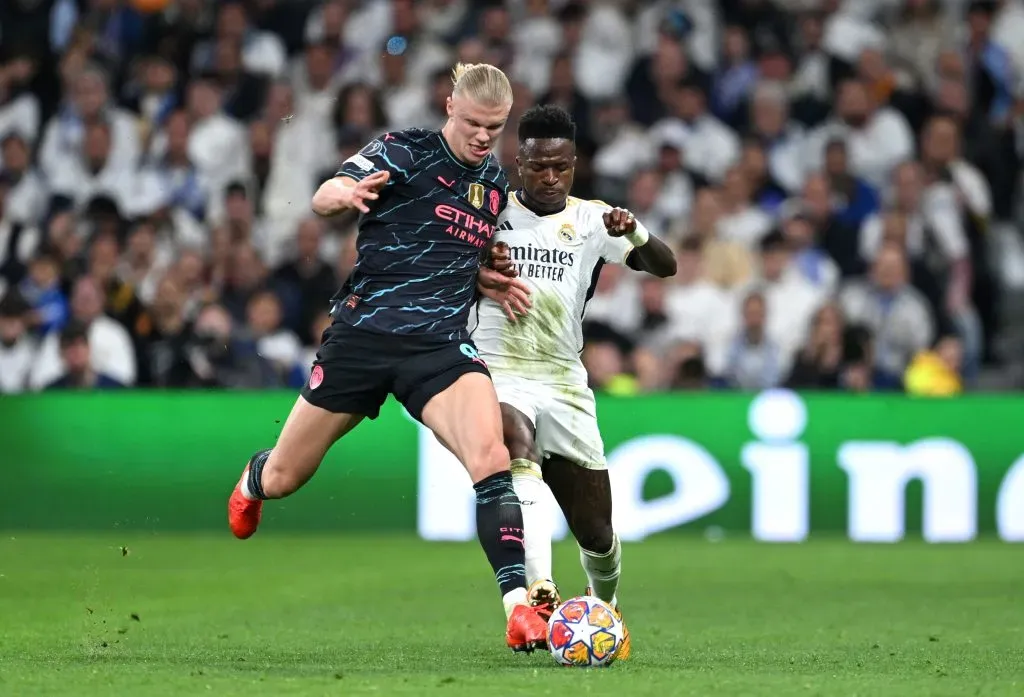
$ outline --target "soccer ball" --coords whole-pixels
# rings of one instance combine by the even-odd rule
[[[553,657],[560,665],[583,667],[602,667],[611,664],[623,640],[624,627],[610,605],[595,597],[581,596],[567,600],[552,613],[548,626],[548,646]]]

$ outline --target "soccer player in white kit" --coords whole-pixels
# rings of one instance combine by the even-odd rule
[[[646,230],[629,211],[569,196],[575,167],[575,125],[567,112],[555,106],[536,106],[523,114],[518,126],[519,151],[516,160],[523,188],[509,194],[509,204],[499,218],[492,258],[530,287],[529,310],[508,294],[481,288],[473,339],[492,376],[501,407],[505,443],[510,452],[513,483],[523,507],[527,579],[533,604],[548,614],[560,600],[552,577],[550,520],[537,503],[546,484],[558,502],[579,545],[581,563],[590,583],[587,591],[618,608],[616,594],[621,564],[620,542],[613,531],[611,493],[602,439],[597,423],[595,401],[580,355],[583,347],[582,318],[604,263],[620,264],[661,277],[673,276],[677,266],[672,250]],[[627,659],[630,649],[628,635],[616,658]]]

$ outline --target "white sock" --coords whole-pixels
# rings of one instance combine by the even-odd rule
[[[251,501],[259,498],[253,494],[250,489],[248,479],[248,469],[246,472],[242,477],[240,483],[240,490],[244,498],[245,498]]]
[[[517,459],[510,462],[514,489],[521,503],[523,519],[526,574],[528,585],[538,580],[550,580],[552,576],[552,536],[551,521],[544,502],[546,485],[543,481],[540,465],[525,459]]]
[[[516,588],[505,594],[502,599],[507,620],[510,616],[517,605],[527,605],[527,590],[524,588]]]
[[[600,554],[580,548],[580,561],[595,596],[617,608],[616,592],[621,570],[621,546],[618,537],[614,534],[612,548],[607,552]]]

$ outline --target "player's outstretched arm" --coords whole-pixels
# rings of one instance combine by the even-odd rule
[[[645,244],[634,249],[627,258],[627,265],[632,269],[646,272],[658,277],[663,278],[674,276],[677,271],[677,264],[675,255],[671,248],[661,240],[651,235]]]
[[[347,176],[337,176],[321,184],[312,200],[312,210],[319,216],[328,217],[336,215],[348,209],[354,208],[363,214],[369,212],[368,204],[378,199],[378,192],[387,182],[390,176],[389,171],[379,171],[359,181]]]
[[[671,248],[659,239],[651,235],[645,230],[640,234],[635,216],[626,209],[614,208],[604,213],[603,220],[608,233],[611,237],[627,237],[634,246],[626,261],[627,265],[635,270],[646,272],[661,278],[673,276],[677,270],[676,258]]]

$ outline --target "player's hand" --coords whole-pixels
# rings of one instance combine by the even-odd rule
[[[619,208],[614,208],[609,211],[605,212],[603,216],[603,221],[609,235],[613,237],[619,237],[636,232],[637,223],[635,217],[630,211]]]
[[[487,267],[501,273],[509,278],[513,278],[517,277],[518,273],[511,259],[511,252],[506,242],[497,242],[491,249]]]
[[[489,298],[500,305],[511,322],[517,321],[517,315],[525,315],[532,304],[529,298],[531,292],[526,283],[518,279],[510,277],[499,271],[486,267],[481,267],[478,276],[477,288],[482,295]]]
[[[379,197],[378,191],[386,184],[391,174],[387,171],[380,171],[368,176],[355,184],[356,185],[346,187],[349,191],[349,205],[364,213],[370,212],[366,202],[377,200]]]

